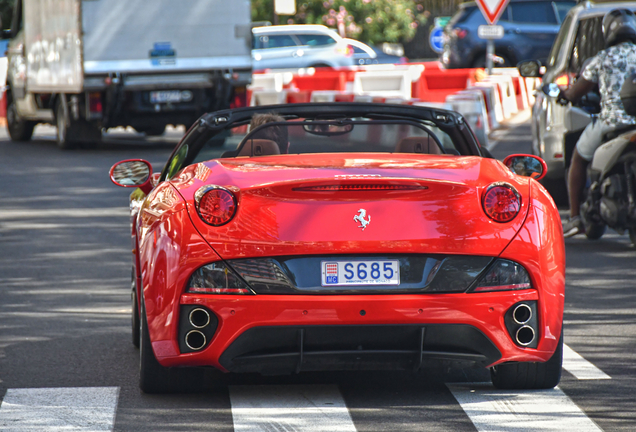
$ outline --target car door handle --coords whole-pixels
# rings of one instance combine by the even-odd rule
[[[304,51],[301,49],[298,50],[292,53],[292,56],[295,57],[300,57],[304,55]]]

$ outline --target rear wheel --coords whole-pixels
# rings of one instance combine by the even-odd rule
[[[55,108],[57,130],[56,139],[58,147],[66,150],[75,148],[81,145],[84,147],[94,147],[101,139],[101,129],[82,119],[74,120],[69,118],[68,110],[65,111],[61,98],[58,98],[56,102],[56,110]]]
[[[596,240],[601,238],[604,234],[606,230],[606,224],[599,222],[595,222],[585,213],[585,204],[581,209],[581,217],[583,224],[585,234],[588,239],[592,240]]]
[[[562,366],[563,352],[563,331],[558,343],[557,348],[551,358],[546,363],[536,362],[520,362],[508,363],[495,366],[490,369],[492,382],[495,387],[499,389],[547,389],[555,387],[560,382]]]
[[[173,385],[174,377],[173,369],[163,367],[157,360],[154,354],[149,334],[145,308],[143,308],[141,316],[140,343],[140,378],[139,385],[141,390],[145,393],[164,393],[174,391]]]
[[[16,105],[11,93],[7,91],[6,95],[7,101],[7,110],[6,115],[8,132],[12,141],[27,141],[31,139],[36,122],[25,120],[19,116]]]
[[[149,335],[147,318],[141,298],[142,307],[140,317],[140,375],[139,386],[142,391],[149,394],[199,391],[205,388],[206,380],[205,370],[202,368],[167,368],[162,366],[157,360],[154,353]],[[219,371],[214,370],[213,373],[220,374]]]

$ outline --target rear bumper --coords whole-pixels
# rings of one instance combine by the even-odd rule
[[[187,294],[181,296],[180,304],[204,306],[219,319],[216,331],[202,351],[180,354],[178,319],[170,319],[172,339],[156,341],[153,337],[153,324],[149,326],[154,351],[159,362],[165,367],[212,366],[225,371],[241,372],[290,373],[301,370],[400,369],[417,369],[432,361],[459,361],[481,366],[488,366],[508,361],[547,361],[556,348],[557,339],[552,336],[561,330],[546,328],[546,320],[539,317],[537,349],[518,347],[505,327],[504,316],[516,302],[538,300],[537,290],[470,294],[388,295],[298,295],[210,296]]]

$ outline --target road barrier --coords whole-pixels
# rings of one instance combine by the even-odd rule
[[[486,145],[489,132],[498,128],[503,121],[520,110],[530,107],[534,102],[534,93],[540,85],[541,79],[520,77],[516,68],[494,68],[492,76],[487,76],[483,69],[443,69],[438,61],[401,65],[376,65],[347,67],[338,69],[324,68],[309,68],[289,70],[264,71],[253,74],[252,83],[248,88],[248,101],[251,106],[291,103],[324,102],[365,102],[403,104],[435,107],[454,110],[462,114],[482,144]],[[0,102],[0,119],[6,118],[6,101],[3,93]]]
[[[485,100],[484,95],[480,90],[466,90],[450,95],[446,98],[446,102],[454,112],[456,111],[463,115],[467,123],[470,125],[478,140],[484,146],[488,146],[488,135],[490,132],[490,127],[488,119],[488,113]]]

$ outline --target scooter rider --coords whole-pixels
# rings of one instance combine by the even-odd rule
[[[606,14],[601,24],[606,48],[595,55],[584,68],[578,80],[567,89],[560,93],[559,98],[569,101],[576,101],[593,89],[598,83],[601,97],[601,110],[599,116],[586,127],[578,141],[571,161],[568,178],[570,217],[563,225],[564,236],[569,237],[585,231],[579,212],[580,205],[587,178],[587,165],[592,159],[595,151],[602,143],[603,136],[616,129],[636,124],[636,118],[626,113],[620,97],[621,88],[627,76],[636,72],[636,17],[633,12],[627,9],[615,9]]]

